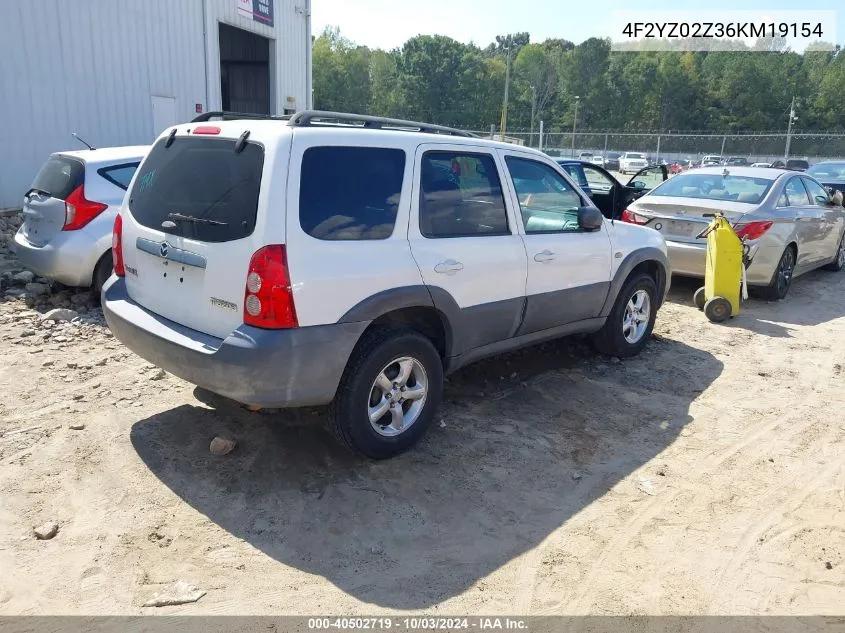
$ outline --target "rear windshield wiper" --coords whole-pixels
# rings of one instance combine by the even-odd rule
[[[185,215],[177,212],[168,213],[168,218],[173,220],[191,222],[193,223],[217,226],[225,226],[229,225],[225,222],[203,218]]]

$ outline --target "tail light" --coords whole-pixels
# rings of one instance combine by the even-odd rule
[[[773,225],[773,221],[753,221],[755,222],[739,223],[734,226],[737,236],[745,240],[752,241],[760,238]]]
[[[297,319],[287,263],[285,245],[268,245],[257,251],[250,260],[246,284],[244,306],[244,324],[269,329],[282,329],[299,327]]]
[[[112,252],[113,268],[116,275],[123,277],[125,273],[124,261],[122,249],[122,218],[119,213],[115,217],[112,240]]]
[[[62,230],[68,231],[80,229],[86,225],[98,215],[108,208],[108,205],[87,200],[84,194],[84,185],[80,185],[65,199],[65,211],[66,215],[64,224]]]
[[[626,209],[622,212],[621,219],[624,222],[635,224],[642,225],[646,224],[649,220],[649,218],[638,214],[628,209]]]

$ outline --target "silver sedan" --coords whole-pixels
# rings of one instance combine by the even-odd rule
[[[780,299],[787,295],[792,278],[822,266],[837,272],[845,266],[845,208],[834,203],[825,188],[811,176],[781,169],[746,167],[708,167],[674,176],[628,206],[622,217],[623,221],[644,225],[659,231],[666,240],[673,273],[693,277],[704,277],[706,239],[696,237],[711,221],[705,215],[720,211],[729,219],[748,246],[751,262],[747,270],[748,285],[759,287],[766,298]]]

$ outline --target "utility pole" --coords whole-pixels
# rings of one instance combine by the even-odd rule
[[[510,54],[512,46],[510,41],[505,48],[507,54],[506,69],[506,78],[504,94],[504,99],[501,123],[501,130],[502,140],[503,142],[506,133],[509,87],[510,61]]]
[[[538,148],[541,152],[543,148],[544,120],[540,120],[539,125],[539,146]]]
[[[575,99],[574,112],[573,126],[572,137],[571,149],[572,157],[575,158],[574,148],[575,150],[575,134],[577,122],[578,108],[580,98],[577,94],[574,98]]]
[[[532,94],[532,101],[531,122],[530,127],[529,146],[532,146],[533,140],[534,125],[536,109],[536,88],[532,84],[531,88]]]
[[[790,108],[790,110],[786,142],[784,156],[785,159],[788,159],[790,154],[791,139],[793,122],[797,120],[797,116],[795,114],[795,97],[793,96]]]

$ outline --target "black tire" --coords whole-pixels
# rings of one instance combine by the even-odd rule
[[[693,299],[695,305],[699,310],[703,310],[706,303],[705,287],[701,287],[695,291]]]
[[[108,250],[100,259],[95,267],[92,278],[92,291],[99,297],[103,286],[112,274],[113,270],[112,250]]]
[[[654,279],[647,274],[641,273],[628,279],[617,297],[613,307],[602,329],[595,333],[592,338],[593,344],[598,351],[609,356],[626,357],[632,357],[638,354],[646,344],[651,335],[655,323],[657,308],[657,289]],[[623,335],[623,324],[626,314],[628,303],[640,291],[645,291],[649,298],[650,308],[646,327],[639,339],[632,343]]]
[[[443,369],[441,357],[429,339],[413,330],[390,328],[376,328],[366,333],[356,346],[341,379],[336,395],[330,407],[329,415],[333,432],[339,439],[353,450],[369,458],[378,459],[390,458],[411,448],[424,434],[433,420],[442,396],[443,384]],[[419,362],[424,371],[427,382],[427,392],[420,411],[415,420],[403,431],[396,435],[388,436],[377,433],[369,418],[368,409],[374,390],[374,381],[390,363],[402,357],[409,357]]]
[[[732,316],[732,305],[725,297],[716,296],[706,302],[703,309],[706,317],[712,322],[717,323],[725,321]]]
[[[834,272],[838,272],[845,268],[845,235],[844,233],[840,240],[835,259],[830,263],[822,267],[826,270]]]
[[[768,286],[763,287],[759,291],[760,296],[769,300],[780,300],[786,297],[790,287],[794,273],[796,258],[796,249],[789,244],[782,255],[772,279]]]

